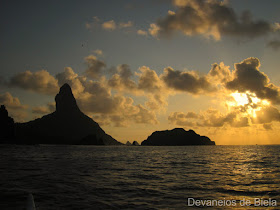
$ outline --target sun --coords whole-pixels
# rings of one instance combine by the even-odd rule
[[[249,103],[249,100],[247,94],[243,93],[241,93],[235,92],[237,93],[232,93],[231,95],[234,99],[235,105],[238,106],[244,106],[244,105]]]
[[[230,99],[226,103],[230,109],[238,109],[243,113],[241,114],[254,117],[257,117],[256,113],[264,107],[270,105],[269,101],[262,99],[258,98],[255,93],[252,93],[248,91],[244,93],[235,92],[230,94]]]

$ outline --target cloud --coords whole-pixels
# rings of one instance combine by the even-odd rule
[[[112,31],[116,29],[117,27],[117,26],[114,20],[109,20],[111,21],[107,21],[103,23],[102,24],[102,28],[106,30]]]
[[[267,43],[268,48],[269,47],[275,50],[278,50],[280,47],[280,40],[273,40]]]
[[[88,23],[85,23],[86,30],[87,29],[91,29],[92,28],[91,24],[87,22]]]
[[[129,22],[123,22],[119,23],[119,27],[122,28],[128,28],[133,26],[133,22],[131,21],[127,21]]]
[[[29,107],[26,105],[22,105],[20,101],[17,97],[13,97],[9,92],[7,92],[3,94],[0,94],[0,104],[5,106],[6,107],[8,111],[10,116],[13,117],[16,122],[23,122],[25,119],[27,115],[26,110]]]
[[[261,99],[266,99],[272,102],[272,103],[279,104],[280,102],[280,88],[271,83],[267,75],[259,70],[260,64],[260,63],[259,59],[250,57],[246,59],[240,63],[236,63],[235,65],[235,69],[233,73],[233,80],[230,81],[225,84],[226,88],[230,90],[235,91],[244,92],[249,91],[256,94],[257,97]]]
[[[168,117],[168,121],[172,124],[179,125],[177,126],[191,127],[195,127],[195,123],[192,121],[189,120],[191,119],[197,119],[198,117],[198,115],[197,114],[193,112],[189,112],[186,114],[182,112],[172,112]]]
[[[134,25],[132,21],[122,22],[117,23],[115,20],[104,21],[104,22],[97,17],[95,16],[91,22],[86,22],[85,27],[90,30],[91,29],[99,28],[100,27],[105,30],[110,31],[114,31],[118,29],[125,29],[133,27],[133,25]]]
[[[116,69],[116,74],[115,74],[108,80],[108,84],[110,87],[120,91],[130,92],[134,92],[137,91],[137,86],[136,82],[131,79],[132,75],[133,75],[129,65],[125,64],[121,64],[123,65],[119,65]]]
[[[102,56],[103,55],[103,51],[99,49],[97,49],[93,51],[96,55]]]
[[[126,97],[119,94],[113,94],[111,89],[118,90],[124,90],[128,92],[138,91],[137,89],[137,85],[131,78],[133,74],[128,65],[122,64],[117,67],[115,75],[108,80],[104,77],[99,77],[98,80],[88,80],[83,77],[78,76],[70,67],[65,68],[63,72],[56,75],[56,76],[60,85],[65,82],[69,83],[76,97],[77,103],[82,111],[90,115],[94,115],[100,123],[105,125],[112,124],[118,127],[128,126],[132,123],[140,124],[141,123],[153,124],[158,123],[156,116],[153,110],[150,110],[146,107],[139,104],[134,106],[134,100],[130,97]],[[118,81],[114,80],[117,76]]]
[[[159,123],[154,112],[150,111],[140,104],[141,105],[137,105],[138,111],[137,113],[131,116],[135,123],[148,124],[157,124]]]
[[[137,32],[138,35],[147,36],[148,34],[148,32],[143,30],[139,29]]]
[[[223,114],[219,111],[214,109],[210,109],[203,113],[203,118],[205,119],[201,121],[203,122],[198,122],[197,124],[198,126],[207,127],[222,127],[227,124],[228,125],[232,127],[245,127],[249,126],[249,118],[247,117],[240,116],[238,112],[231,112],[224,114]]]
[[[90,55],[86,57],[85,60],[88,66],[88,68],[87,68],[85,73],[88,77],[96,79],[97,78],[100,76],[101,72],[106,66],[106,64],[104,62],[97,59],[96,56],[92,55]]]
[[[199,127],[222,127],[226,125],[228,125],[232,127],[245,127],[249,126],[249,119],[248,117],[240,116],[238,112],[231,112],[224,114],[219,111],[215,109],[209,109],[199,114],[192,112],[185,113],[181,112],[174,112],[169,115],[168,119],[171,124],[180,125],[178,126]]]
[[[157,37],[160,31],[160,27],[157,25],[153,23],[151,25],[150,23],[150,28],[148,30],[150,35],[153,35],[151,36]]]
[[[128,112],[109,115],[103,115],[105,114],[98,115],[94,115],[93,118],[95,120],[102,125],[107,125],[107,126],[112,124],[116,127],[129,127],[130,123],[143,124],[157,124],[159,123],[156,116],[154,112],[150,111],[143,106],[142,105],[138,105],[134,107],[134,111],[131,113]]]
[[[150,92],[158,92],[162,90],[163,88],[163,84],[161,80],[155,71],[146,66],[143,66],[139,68],[139,69],[141,73],[137,73],[138,77],[139,75],[138,87],[139,89],[144,90]]]
[[[18,87],[35,92],[40,93],[51,95],[56,94],[59,89],[57,81],[52,75],[50,75],[48,71],[44,70],[42,70],[35,72],[27,71],[20,73],[17,74],[12,77],[8,83],[8,85],[14,87]]]
[[[212,64],[212,67],[208,74],[211,81],[216,83],[221,84],[225,83],[231,80],[232,80],[232,73],[229,66],[224,66],[226,65],[222,62],[219,64],[216,63]]]
[[[173,0],[173,5],[178,8],[175,12],[169,11],[166,17],[157,20],[156,24],[150,24],[150,34],[156,37],[158,35],[166,37],[170,37],[176,32],[182,32],[183,34],[188,36],[201,35],[208,37],[212,37],[217,40],[220,40],[221,36],[229,36],[246,38],[250,39],[256,37],[263,36],[278,29],[274,25],[262,20],[254,20],[251,13],[248,11],[244,11],[239,17],[233,9],[228,5],[226,1],[212,0]]]
[[[161,75],[161,78],[165,83],[168,87],[178,91],[183,91],[188,92],[194,94],[208,93],[216,90],[214,86],[213,87],[206,76],[204,76],[200,77],[197,73],[192,71],[186,72],[184,72],[172,69],[171,67],[168,67],[164,69],[164,73],[165,74]]]
[[[8,92],[7,92],[3,94],[0,94],[0,104],[2,104],[6,106],[7,108],[15,110],[20,109],[25,109],[28,107],[26,106],[21,104],[20,100],[16,97],[14,97]]]
[[[271,123],[269,124],[263,124],[263,128],[266,130],[272,130],[272,124]]]
[[[48,114],[55,111],[55,104],[53,101],[52,103],[48,103],[47,106],[41,106],[33,107],[32,109],[32,113],[35,114],[43,115]]]
[[[252,121],[253,123],[260,124],[265,124],[270,123],[274,121],[280,121],[280,113],[278,109],[276,107],[272,106],[267,106],[256,112],[256,118],[253,118]]]
[[[72,88],[73,93],[75,96],[84,91],[85,87],[84,88],[84,84],[86,81],[86,77],[82,76],[77,76],[79,75],[75,73],[71,67],[65,67],[63,72],[57,74],[56,77],[58,81],[59,86],[61,86],[66,83],[68,83]]]

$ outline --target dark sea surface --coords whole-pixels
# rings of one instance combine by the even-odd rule
[[[257,207],[256,199],[261,199],[268,202],[268,199],[276,201],[278,207],[272,207],[273,203],[268,204],[270,209],[280,209],[280,146],[183,146],[179,147],[109,146],[66,146],[48,145],[28,146],[0,145],[0,209],[24,209],[28,192],[33,194],[37,209],[45,210],[54,209],[191,209],[195,207],[193,200],[220,200],[224,202],[228,201],[227,205],[214,206],[214,209],[239,208],[243,206],[242,200],[252,202],[248,209],[263,209],[265,206]]]

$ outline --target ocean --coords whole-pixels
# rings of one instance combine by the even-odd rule
[[[0,145],[0,209],[24,209],[28,194],[32,192],[37,209],[43,210],[60,209],[190,209],[202,208],[225,209],[237,208],[258,209],[264,208],[271,209],[280,209],[280,146],[275,145],[267,146],[258,145],[248,146],[182,146],[178,147],[152,146],[85,146],[31,145],[27,146],[13,145]]]

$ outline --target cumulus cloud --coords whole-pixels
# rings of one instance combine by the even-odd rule
[[[41,106],[33,107],[32,109],[32,113],[35,114],[43,115],[48,114],[55,111],[55,103],[53,102],[49,103],[48,102],[47,106]]]
[[[198,35],[202,35],[208,37],[212,37],[218,41],[224,35],[237,37],[252,38],[265,35],[276,30],[275,25],[263,20],[254,20],[251,13],[248,11],[244,11],[240,16],[236,14],[233,8],[231,8],[227,1],[211,0],[173,0],[173,4],[178,9],[175,11],[169,11],[166,17],[157,20],[156,24],[150,24],[150,34],[154,36],[170,36],[177,32],[181,32],[185,35],[189,36]]]
[[[186,72],[175,70],[170,67],[164,69],[164,73],[161,77],[165,83],[169,88],[172,88],[178,91],[185,91],[193,94],[197,94],[211,92],[215,91],[215,87],[210,84],[212,83],[209,82],[207,77],[205,76],[200,77],[197,73],[192,71]]]
[[[240,116],[237,112],[232,112],[226,113],[224,114],[219,111],[215,109],[209,109],[199,114],[192,112],[185,113],[181,112],[175,112],[170,114],[168,118],[169,122],[173,124],[181,126],[196,127],[222,127],[227,125],[233,127],[245,127],[249,126],[249,118],[244,116]]]
[[[132,28],[134,25],[132,21],[122,22],[116,22],[116,21],[112,19],[113,20],[104,21],[99,18],[96,16],[94,17],[93,17],[92,21],[87,22],[85,23],[85,27],[89,30],[95,29],[100,27],[105,30],[108,31],[114,31],[118,29],[120,30],[125,29]]]
[[[146,36],[148,35],[148,32],[140,29],[138,30],[137,31],[138,36],[139,35]]]
[[[155,71],[146,66],[143,66],[139,68],[139,69],[141,73],[137,73],[138,77],[139,75],[138,87],[139,89],[144,90],[150,92],[157,92],[163,89],[163,84],[159,77]]]
[[[103,23],[102,24],[102,28],[106,30],[112,31],[116,29],[117,28],[116,24],[114,20],[109,20],[111,21],[107,21]]]
[[[97,78],[100,76],[101,72],[106,66],[106,64],[102,61],[98,60],[96,56],[92,55],[90,55],[86,57],[85,60],[88,66],[88,67],[85,73],[88,77],[96,79]]]
[[[225,83],[231,80],[232,80],[232,73],[229,66],[224,66],[226,65],[222,62],[219,64],[216,63],[212,64],[212,67],[208,74],[211,81],[211,82],[215,82],[221,84]]]
[[[7,92],[3,94],[0,94],[0,104],[5,106],[6,107],[8,111],[10,116],[13,117],[16,122],[23,122],[25,119],[27,115],[26,110],[28,106],[26,105],[22,105],[20,101],[17,97],[13,97],[9,92]]]
[[[160,31],[160,27],[157,25],[153,23],[149,25],[151,26],[150,27],[148,31],[149,31],[149,34],[155,37],[157,37]]]
[[[131,21],[127,21],[129,22],[120,22],[119,25],[120,28],[128,28],[133,26],[133,22]]]
[[[12,109],[24,109],[28,107],[26,106],[21,104],[20,100],[16,97],[14,97],[8,92],[7,92],[3,94],[0,94],[0,104],[2,104],[6,106],[7,108]]]
[[[272,106],[267,106],[256,112],[256,118],[253,118],[252,121],[254,123],[261,124],[265,124],[270,123],[274,121],[280,121],[280,113],[278,109],[276,107]]]
[[[168,97],[179,92],[183,92],[195,95],[209,94],[222,97],[227,94],[226,101],[234,99],[228,99],[230,94],[243,93],[247,95],[246,103],[242,104],[236,104],[228,109],[228,113],[222,113],[217,110],[208,110],[200,113],[188,112],[187,113],[177,112],[171,113],[167,120],[173,124],[182,126],[197,127],[221,127],[225,126],[240,127],[247,127],[250,123],[257,124],[270,124],[278,119],[269,114],[277,116],[278,109],[272,105],[279,104],[280,100],[279,93],[279,87],[271,83],[267,75],[259,70],[260,66],[260,61],[256,58],[248,58],[241,62],[235,64],[235,69],[231,72],[230,67],[221,62],[220,64],[214,63],[208,74],[202,75],[195,71],[179,71],[169,67],[165,68],[163,73],[159,74],[154,70],[146,66],[142,66],[135,73],[126,63],[113,68],[114,72],[110,75],[106,74],[106,63],[97,59],[93,54],[85,58],[87,66],[84,76],[77,75],[71,67],[67,67],[61,72],[54,77],[44,70],[38,71],[33,73],[28,71],[16,74],[6,83],[11,86],[15,86],[45,94],[56,94],[60,86],[67,82],[70,85],[79,105],[80,109],[89,115],[96,116],[100,123],[107,125],[112,124],[115,126],[128,126],[132,123],[137,123],[158,124],[157,115],[166,109]],[[50,107],[49,104],[45,106],[35,107],[31,110],[33,114],[46,114],[54,110],[54,106]],[[134,97],[141,97],[142,104],[135,104]],[[270,102],[265,106],[262,104],[260,98]],[[18,104],[14,98],[11,104]],[[5,98],[12,98],[6,94]],[[259,98],[256,102],[255,98]],[[270,109],[267,107],[271,105]]]
[[[103,51],[99,49],[97,49],[93,51],[96,55],[102,56],[103,55]]]
[[[78,104],[81,110],[90,115],[93,114],[97,121],[104,125],[112,124],[119,127],[127,126],[133,123],[142,123],[153,124],[158,123],[155,113],[147,107],[139,104],[135,106],[133,98],[117,94],[113,94],[111,89],[118,90],[125,90],[128,92],[133,93],[133,91],[137,91],[137,84],[131,78],[133,74],[128,65],[124,64],[117,67],[116,72],[108,81],[105,77],[99,77],[98,80],[88,80],[83,77],[78,76],[72,69],[68,67],[64,69],[64,72],[56,75],[56,77],[60,85],[66,82],[71,86],[74,93],[78,93],[75,95]]]
[[[131,92],[132,92],[136,91],[137,87],[137,85],[135,81],[130,78],[134,75],[133,74],[129,66],[130,65],[124,64],[120,65],[116,68],[116,74],[115,74],[108,80],[108,84],[110,87],[120,91]]]
[[[52,75],[50,75],[48,71],[44,70],[42,70],[35,72],[27,71],[20,73],[17,74],[12,77],[8,83],[8,85],[12,86],[13,87],[18,87],[35,92],[40,93],[51,95],[56,94],[59,89],[57,81]]]
[[[220,111],[213,109],[209,109],[203,114],[204,120],[200,123],[199,121],[197,124],[198,126],[209,127],[221,127],[225,125],[226,124],[230,125],[232,127],[245,127],[249,126],[249,121],[248,117],[246,117],[238,116],[238,113],[236,112],[231,112],[224,114],[223,115]]]
[[[113,114],[106,115],[104,114],[98,115],[94,115],[93,118],[95,120],[102,125],[109,125],[113,124],[116,127],[128,127],[131,123],[142,124],[157,124],[159,123],[156,116],[154,112],[150,111],[143,106],[142,105],[138,105],[134,107],[133,108],[133,112],[125,112]]]
[[[236,63],[235,65],[235,69],[233,73],[233,80],[230,81],[226,83],[226,87],[230,90],[242,92],[251,91],[249,92],[255,93],[258,98],[262,99],[266,99],[272,102],[272,103],[279,104],[280,102],[280,88],[271,83],[267,75],[259,70],[260,64],[260,63],[259,59],[255,58],[248,58],[246,59],[240,63]]]
[[[84,91],[85,87],[84,88],[84,84],[86,81],[86,77],[82,76],[77,76],[79,75],[75,73],[71,67],[65,67],[63,72],[57,74],[56,77],[58,81],[59,86],[61,86],[66,83],[68,83],[72,88],[73,93],[75,96]]]
[[[186,113],[180,112],[172,112],[168,117],[169,122],[176,125],[186,127],[195,127],[195,123],[192,121],[189,120],[191,119],[197,119],[198,117],[198,115],[197,114],[193,112],[189,112],[185,114]]]

